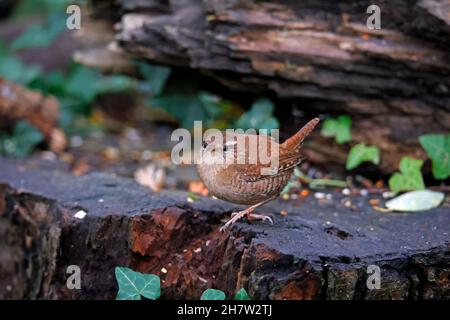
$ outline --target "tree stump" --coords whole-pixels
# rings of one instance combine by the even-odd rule
[[[162,299],[198,299],[205,288],[217,288],[226,291],[228,296],[243,286],[253,299],[450,299],[450,255],[449,216],[447,207],[440,207],[427,212],[411,214],[379,213],[369,206],[367,197],[351,197],[352,207],[343,206],[341,193],[333,193],[332,200],[317,200],[313,196],[289,201],[278,200],[260,209],[272,212],[276,217],[275,224],[238,222],[228,233],[218,232],[219,227],[236,207],[218,200],[204,198],[188,203],[186,193],[166,190],[159,193],[152,193],[129,179],[98,173],[77,177],[57,170],[55,162],[47,163],[0,159],[0,298],[112,299],[118,290],[114,275],[115,266],[126,266],[141,272],[158,274],[162,280]],[[81,270],[81,290],[69,290],[66,285],[69,265],[78,265]],[[381,269],[381,289],[370,290],[366,284],[369,275],[367,270],[373,264]],[[88,214],[81,219],[75,216],[81,210]],[[283,217],[278,213],[285,209],[289,214]]]

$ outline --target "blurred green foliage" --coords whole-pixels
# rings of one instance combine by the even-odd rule
[[[19,50],[27,48],[36,47],[46,47],[52,44],[52,43],[61,32],[65,29],[66,21],[66,16],[60,13],[56,13],[49,16],[42,24],[33,23],[20,35],[12,42],[11,47],[12,50]]]
[[[83,0],[28,0],[22,0],[18,2],[11,17],[14,19],[26,18],[32,15],[41,15],[48,16],[55,13],[65,12],[67,6],[72,3],[79,3],[86,2]]]
[[[197,85],[187,78],[190,89],[187,90],[176,81],[171,85],[167,85],[171,72],[170,67],[149,64],[145,62],[136,62],[143,79],[138,80],[122,75],[105,75],[97,70],[85,67],[73,61],[62,70],[44,72],[40,65],[26,63],[19,57],[21,51],[38,47],[49,47],[65,29],[67,16],[66,11],[67,5],[84,1],[54,0],[21,0],[18,4],[10,18],[15,21],[28,19],[33,22],[7,46],[0,38],[0,76],[32,89],[39,90],[45,95],[54,95],[60,102],[60,124],[67,133],[72,134],[92,130],[95,126],[84,121],[84,127],[74,125],[76,118],[89,116],[96,101],[100,95],[111,92],[132,91],[145,95],[148,106],[160,107],[172,115],[182,127],[192,128],[194,120],[203,121],[205,127],[214,127],[223,129],[231,127],[265,129],[278,128],[279,122],[273,115],[274,105],[269,99],[258,99],[245,114],[238,105],[211,93],[199,90]],[[29,137],[33,136],[29,144],[23,142],[26,136],[23,131],[33,129],[29,124],[25,130],[24,124],[20,124],[10,135],[2,134],[2,147],[0,153],[9,156],[23,156],[32,151],[34,146],[42,142],[42,136],[38,137],[35,131],[30,132]],[[17,147],[23,143],[24,147]]]
[[[277,119],[273,116],[274,109],[274,105],[268,98],[262,98],[255,101],[252,105],[250,110],[242,115],[238,120],[236,124],[237,128],[247,129],[251,128],[260,129],[265,129],[269,130],[279,128],[279,123]]]
[[[14,51],[34,47],[46,47],[52,44],[53,42],[61,32],[65,30],[67,17],[66,12],[66,7],[72,3],[80,3],[84,1],[58,0],[24,0],[19,1],[12,15],[12,19],[17,20],[22,20],[27,19],[31,16],[33,20],[36,20],[29,25],[25,31],[16,38],[14,40],[10,46],[10,49]]]
[[[153,95],[160,95],[164,88],[171,73],[171,69],[168,67],[156,65],[151,64],[142,62],[137,62],[141,75],[145,78],[141,85],[141,90],[142,90]]]
[[[361,164],[365,162],[370,162],[376,165],[380,164],[380,152],[377,146],[368,146],[363,143],[359,143],[351,148],[347,158],[346,167],[347,170],[351,170],[357,167]]]
[[[15,55],[3,45],[3,49],[0,49],[0,77],[16,82],[32,89],[38,89],[45,95],[53,95],[57,97],[61,105],[61,115],[60,124],[67,130],[75,129],[71,126],[76,115],[89,115],[92,105],[99,95],[109,92],[116,92],[137,89],[137,83],[134,79],[121,75],[103,75],[97,70],[88,68],[76,63],[72,62],[68,68],[67,72],[58,70],[44,73],[38,65],[27,65],[16,55]]]
[[[430,134],[428,135],[423,135],[419,137],[419,141],[427,153],[429,157],[432,161],[432,170],[433,174],[436,179],[447,179],[450,175],[450,134],[445,135],[441,134]]]
[[[321,132],[322,136],[327,137],[335,137],[335,141],[339,144],[343,144],[352,140],[351,129],[351,124],[352,122],[350,117],[346,115],[342,115],[336,118],[330,118],[324,121],[323,126]]]
[[[25,64],[20,57],[19,51],[36,47],[49,47],[66,26],[66,6],[73,1],[63,0],[24,0],[19,2],[10,19],[15,20],[25,20],[32,16],[32,23],[7,46],[0,38],[0,77],[13,81],[29,88],[39,90],[45,95],[53,95],[57,97],[60,103],[60,124],[66,131],[70,133],[82,128],[75,128],[74,123],[75,117],[82,115],[86,116],[90,114],[95,100],[103,93],[133,90],[138,89],[138,84],[136,80],[122,75],[103,75],[97,70],[87,68],[79,64],[72,62],[64,70],[56,70],[45,73],[38,64]],[[0,155],[23,157],[30,153],[36,145],[42,141],[42,135],[30,125],[23,121],[17,123],[11,134],[4,133],[0,137]]]
[[[19,121],[16,125],[11,135],[9,135],[6,133],[0,133],[0,154],[10,157],[19,157],[21,158],[27,156],[34,148],[38,144],[43,141],[43,136],[41,132],[36,129],[28,123],[24,121]]]
[[[260,99],[253,103],[250,110],[244,113],[240,108],[232,102],[222,98],[209,92],[199,91],[199,92],[183,94],[184,93],[173,93],[171,92],[149,98],[147,102],[149,106],[159,107],[165,110],[173,116],[179,123],[181,127],[188,128],[192,128],[194,121],[202,121],[205,127],[223,129],[232,127],[246,129],[252,128],[259,129],[274,129],[279,127],[278,121],[273,115],[274,105],[269,99]]]

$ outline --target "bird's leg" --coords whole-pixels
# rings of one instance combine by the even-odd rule
[[[244,210],[237,212],[232,213],[231,215],[231,219],[226,222],[220,229],[222,232],[229,228],[232,225],[237,221],[243,217],[246,216],[251,220],[257,220],[268,221],[272,224],[273,224],[273,220],[269,215],[254,214],[253,211],[260,206],[275,199],[278,196],[275,196],[270,198],[251,206],[248,208]]]

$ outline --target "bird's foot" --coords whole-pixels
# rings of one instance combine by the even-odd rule
[[[225,231],[229,228],[237,221],[243,217],[246,216],[248,217],[249,221],[260,220],[264,221],[268,221],[272,224],[273,224],[273,220],[271,216],[265,215],[251,213],[254,211],[249,209],[252,209],[250,208],[248,209],[237,212],[233,212],[231,215],[231,219],[226,222],[220,229],[221,233]]]
[[[264,222],[267,221],[271,223],[269,224],[273,224],[273,217],[269,216],[270,215],[256,214],[251,213],[247,215],[247,217],[249,220],[250,221],[260,220]]]

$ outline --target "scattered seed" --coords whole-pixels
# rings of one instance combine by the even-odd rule
[[[369,200],[369,204],[372,206],[379,206],[380,202],[380,200],[376,198],[371,199]]]
[[[326,195],[324,194],[326,193],[320,192],[316,192],[314,195],[315,198],[318,199],[324,199]]]
[[[285,200],[289,200],[290,197],[289,194],[285,193],[283,194],[282,195],[282,199]]]
[[[282,210],[280,213],[280,215],[284,217],[288,215],[288,212],[286,210]]]
[[[194,253],[200,253],[202,250],[200,246],[198,249],[197,247],[194,251]]]
[[[50,151],[45,151],[41,153],[41,157],[43,160],[50,161],[55,161],[57,158],[56,154],[54,152]]]
[[[326,225],[331,225],[331,222],[330,221],[326,221]]]
[[[104,198],[103,200],[102,198],[98,200],[99,203],[103,203],[104,202]]]
[[[210,240],[207,240],[205,244],[207,246],[209,246],[210,242]]]
[[[361,189],[360,191],[360,195],[364,197],[368,195],[368,190],[366,189]]]
[[[103,150],[103,154],[106,159],[109,160],[114,161],[118,159],[119,157],[119,153],[118,149],[117,149],[113,147],[108,146]]]
[[[149,150],[144,150],[141,155],[142,160],[147,161],[152,159],[153,157],[153,152]]]
[[[379,179],[381,180],[379,180],[375,183],[375,187],[379,189],[383,188],[384,187],[384,183],[383,180]]]
[[[301,189],[300,196],[304,197],[307,197],[310,193],[311,192],[307,189],[303,189],[302,191]]]
[[[351,207],[352,205],[352,203],[350,199],[348,199],[344,201],[344,206],[347,207]]]
[[[79,219],[83,219],[87,214],[85,211],[81,210],[80,210],[76,213],[75,213],[74,217]]]
[[[74,161],[74,157],[73,154],[67,152],[63,152],[65,153],[62,153],[59,157],[62,161],[68,163],[72,163]]]
[[[202,196],[207,196],[209,192],[205,185],[200,181],[191,181],[189,184],[189,191],[194,193],[204,195]]]
[[[342,190],[342,194],[347,196],[351,194],[351,190],[349,188],[345,188],[343,189]]]
[[[162,269],[161,267],[161,272],[165,274],[168,272],[166,268],[165,270],[164,266]]]
[[[354,45],[352,43],[348,42],[343,42],[339,44],[339,48],[342,50],[347,51],[353,51],[354,49]]]
[[[80,147],[83,143],[84,142],[83,139],[79,136],[75,135],[70,138],[70,146],[74,148]]]

